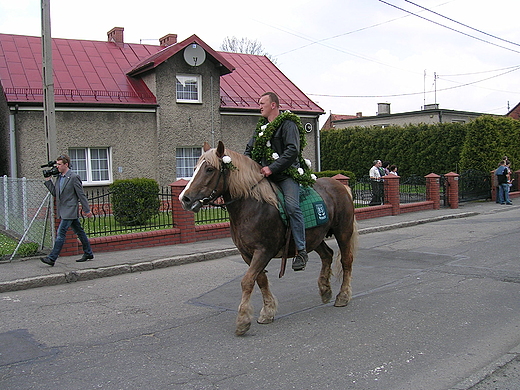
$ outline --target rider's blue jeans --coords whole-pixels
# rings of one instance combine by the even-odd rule
[[[280,187],[284,195],[286,208],[296,248],[298,251],[306,249],[305,230],[305,225],[303,215],[300,208],[299,199],[300,185],[290,178],[288,178],[276,183],[280,186]]]

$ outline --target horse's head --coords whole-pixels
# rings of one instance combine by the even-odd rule
[[[226,189],[226,178],[229,174],[229,169],[226,168],[222,161],[225,149],[223,144],[220,140],[216,149],[211,149],[207,142],[204,143],[204,153],[199,159],[192,178],[180,195],[179,198],[184,209],[188,211],[198,212],[202,206],[211,202],[223,194]]]

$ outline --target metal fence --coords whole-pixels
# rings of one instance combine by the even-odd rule
[[[195,216],[195,225],[201,225],[217,223],[225,222],[229,222],[229,215],[227,209],[217,206],[204,206]],[[214,201],[215,204],[224,203],[223,198],[219,198]]]
[[[399,189],[400,193],[400,203],[409,203],[426,201],[426,178],[417,175],[413,175],[408,177],[401,177]],[[368,175],[349,182],[352,190],[356,207],[365,207],[369,205],[372,199],[372,186],[370,178]]]
[[[372,199],[372,188],[371,181],[368,175],[354,180],[350,180],[349,184],[351,188],[354,200],[356,207],[364,207],[368,206]]]
[[[492,186],[490,173],[483,172],[478,170],[470,169],[460,174],[459,179],[459,202],[471,201],[481,199],[486,199],[491,198],[491,186]]]
[[[51,210],[51,196],[41,180],[37,179],[15,178],[11,178],[4,176],[0,178],[0,230],[6,235],[16,240],[24,239],[23,242],[32,242],[36,243],[41,247],[52,247],[52,238],[54,226]]]
[[[159,201],[159,207],[152,217],[147,220],[144,224],[137,225],[125,224],[120,223],[114,215],[112,205],[112,197],[113,193],[108,189],[103,188],[90,191],[85,191],[89,204],[93,213],[93,218],[87,218],[82,215],[82,225],[89,237],[93,237],[106,236],[163,229],[173,228],[172,196],[170,187],[164,187],[157,194]]]
[[[412,175],[408,177],[400,177],[400,186],[399,190],[400,194],[400,203],[411,203],[425,201],[427,200],[426,187],[426,178],[422,176],[416,175]]]
[[[89,237],[94,237],[115,235],[171,228],[175,226],[172,209],[172,194],[171,187],[163,187],[157,195],[160,205],[158,211],[149,219],[144,224],[136,225],[120,224],[114,215],[112,207],[112,192],[108,189],[103,188],[91,191],[85,191],[87,197],[93,214],[93,218],[87,218],[82,215],[82,225]],[[227,210],[217,206],[204,206],[195,216],[195,224],[200,225],[224,222],[229,220]],[[216,202],[221,201],[219,198]]]

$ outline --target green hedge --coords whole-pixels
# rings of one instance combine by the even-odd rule
[[[321,133],[321,166],[323,170],[345,170],[352,171],[356,177],[366,176],[374,160],[378,159],[397,165],[399,174],[406,176],[413,174],[425,176],[430,173],[444,174],[450,172],[460,172],[471,168],[484,171],[489,171],[496,168],[500,159],[506,154],[511,160],[513,165],[520,159],[520,121],[510,118],[485,115],[465,124],[457,123],[424,124],[400,126],[390,126],[384,129],[373,127],[369,128],[361,127],[328,130]]]
[[[315,173],[318,178],[323,177],[332,177],[338,174],[340,174],[349,177],[350,180],[355,180],[355,176],[354,172],[350,171],[342,170],[327,170],[329,171],[325,171],[317,172]]]
[[[143,225],[159,212],[160,204],[158,183],[154,179],[140,178],[134,178],[136,179],[117,180],[110,186],[112,206],[112,210],[114,217],[119,224],[128,226]]]

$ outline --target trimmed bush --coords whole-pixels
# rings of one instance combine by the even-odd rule
[[[330,171],[325,171],[317,172],[315,173],[318,178],[325,177],[332,177],[338,174],[340,174],[349,177],[350,180],[355,180],[355,176],[354,172],[343,170],[328,170]]]
[[[153,217],[159,213],[160,203],[159,194],[159,187],[156,181],[152,179],[142,178],[136,178],[134,179],[118,180],[110,185],[112,200],[112,210],[115,220],[122,225],[132,226],[143,225]]]

